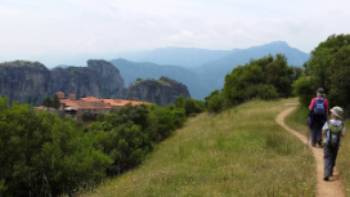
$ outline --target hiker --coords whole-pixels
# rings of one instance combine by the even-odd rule
[[[327,98],[325,98],[324,90],[323,88],[319,88],[316,93],[317,95],[311,101],[309,106],[310,114],[309,112],[308,122],[310,129],[310,142],[313,147],[315,147],[317,142],[318,146],[322,146],[322,131],[321,131],[323,126],[327,120],[327,118],[328,106],[329,106]]]
[[[323,134],[324,138],[324,179],[325,181],[329,181],[330,177],[333,176],[333,170],[336,163],[336,159],[338,151],[340,144],[341,137],[344,136],[345,132],[345,127],[343,121],[343,115],[344,113],[342,108],[337,106],[330,109],[331,115],[330,119],[326,122],[322,129]]]

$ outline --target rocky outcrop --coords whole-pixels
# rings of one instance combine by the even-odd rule
[[[89,60],[86,67],[78,67],[56,68],[50,71],[42,64],[37,62],[19,61],[7,62],[0,64],[0,96],[6,96],[11,100],[36,104],[40,103],[46,96],[52,96],[56,91],[61,91],[67,94],[71,93],[75,93],[77,97],[90,96],[109,98],[121,97],[125,95],[124,84],[123,80],[117,68],[109,62],[101,60]]]
[[[113,65],[108,62],[101,60],[89,60],[87,63],[87,67],[78,67],[56,68],[52,70],[51,75],[52,84],[51,85],[51,93],[62,91],[66,94],[75,93],[77,97],[93,96],[107,98],[114,98],[123,96],[124,82],[120,74],[118,69]]]
[[[129,87],[128,92],[128,98],[134,99],[138,99],[154,103],[161,105],[166,105],[175,102],[176,99],[181,96],[186,97],[190,97],[189,91],[186,86],[182,84],[170,79],[162,76],[159,80],[137,80],[134,84]]]
[[[162,77],[158,80],[139,80],[129,87],[128,89],[124,88],[124,81],[119,71],[115,66],[108,62],[103,60],[89,60],[86,67],[61,67],[50,70],[46,68],[43,64],[37,62],[19,61],[0,63],[0,96],[6,96],[12,101],[24,102],[34,104],[40,104],[45,97],[54,95],[59,90],[67,95],[74,93],[77,98],[88,96],[93,96],[103,98],[130,98],[147,101],[163,105],[173,103],[179,96],[190,97],[189,91],[186,86],[168,78]]]
[[[0,96],[7,96],[11,100],[22,102],[37,103],[41,101],[43,97],[45,97],[50,89],[49,85],[50,77],[50,71],[42,64],[38,62],[18,61],[12,62],[6,62],[0,64]]]

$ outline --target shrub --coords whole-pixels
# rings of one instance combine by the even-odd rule
[[[140,164],[144,159],[148,152],[152,150],[154,144],[169,136],[174,130],[182,125],[185,119],[185,113],[183,109],[173,107],[145,106],[127,106],[113,111],[109,113],[100,116],[98,121],[89,126],[88,133],[93,136],[96,140],[95,146],[100,149],[109,156],[113,161],[112,165],[109,166],[106,173],[111,176],[120,174],[121,173]]]
[[[257,98],[265,100],[269,100],[274,99],[278,97],[278,93],[275,87],[271,85],[263,84],[257,84],[259,85],[254,85],[250,86],[246,89],[244,93],[244,97],[248,99],[252,99]]]
[[[153,141],[158,142],[164,139],[169,136],[175,129],[181,127],[183,124],[186,118],[184,109],[179,108],[167,107],[163,107],[153,106],[151,109],[149,118],[150,122],[149,129],[151,133],[151,137]]]
[[[43,102],[42,105],[47,107],[51,107],[57,109],[60,107],[60,103],[59,99],[56,95],[52,97],[46,97]]]
[[[287,97],[291,95],[291,91],[292,89],[291,85],[294,78],[297,77],[299,71],[295,69],[288,67],[286,59],[283,55],[276,55],[275,57],[269,56],[260,59],[254,60],[247,64],[236,68],[229,74],[226,76],[225,81],[223,92],[225,103],[228,103],[230,105],[236,105],[246,101],[250,99],[256,98],[267,99],[273,99],[279,97]]]
[[[299,96],[300,103],[307,105],[308,103],[311,99],[316,89],[314,81],[311,77],[307,76],[303,76],[296,80],[293,84],[293,88],[294,94]]]
[[[191,116],[202,112],[205,110],[205,105],[203,101],[201,101],[190,98],[179,97],[175,102],[175,106],[178,108],[181,108],[185,110],[186,117],[187,116]]]
[[[45,112],[36,112],[26,105],[14,104],[8,107],[6,99],[0,99],[0,174],[0,196],[57,196],[63,194],[71,194],[81,188],[92,187],[102,179],[105,175],[105,168],[112,162],[107,156],[93,146],[94,139],[87,136],[71,121],[67,119],[61,119],[56,115]]]
[[[216,90],[217,91],[213,91],[209,96],[205,98],[205,104],[209,112],[213,112],[216,113],[222,111],[224,108],[224,99],[223,95],[220,91]]]

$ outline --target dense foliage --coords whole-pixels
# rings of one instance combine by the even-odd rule
[[[61,106],[60,105],[59,99],[56,95],[52,97],[46,97],[43,102],[42,105],[46,107],[49,107],[57,109]]]
[[[177,108],[181,108],[185,110],[185,112],[186,116],[190,116],[203,112],[205,109],[205,103],[202,101],[190,98],[180,97],[176,99],[175,105]]]
[[[62,119],[55,115],[50,113],[33,111],[29,106],[25,105],[13,104],[10,108],[6,99],[0,99],[0,196],[57,196],[64,193],[69,194],[73,193],[79,188],[92,187],[102,179],[105,175],[105,169],[112,162],[109,157],[93,146],[94,139],[87,136],[77,127],[75,123],[67,119]]]
[[[254,98],[269,99],[273,99],[279,97],[288,97],[291,93],[291,86],[293,78],[293,73],[292,68],[288,67],[286,59],[283,55],[278,55],[275,57],[269,56],[259,59],[251,61],[250,63],[243,66],[239,66],[226,76],[225,81],[224,90],[224,95],[228,101],[231,105],[235,105]]]
[[[282,55],[279,54],[274,57],[272,56],[268,56],[255,60],[253,60],[248,64],[236,67],[232,72],[226,75],[224,87],[222,91],[215,91],[205,99],[209,111],[216,112],[220,111],[227,106],[234,106],[251,99],[257,98],[266,100],[290,96],[292,92],[292,87],[291,85],[294,80],[299,77],[301,73],[301,69],[289,67],[287,63],[286,58]]]
[[[225,105],[225,100],[223,95],[221,91],[217,90],[214,90],[210,95],[205,98],[205,105],[208,111],[211,112],[217,113],[223,110]]]
[[[91,118],[85,124],[79,124],[72,119],[62,118],[53,113],[34,111],[30,106],[19,104],[9,105],[6,99],[0,98],[0,196],[58,196],[64,194],[70,195],[81,189],[94,187],[106,176],[114,176],[140,164],[157,143],[171,135],[174,130],[182,126],[187,116],[191,116],[202,111],[203,107],[201,102],[189,99],[183,100],[183,105],[162,107],[153,105],[147,106],[128,106]]]
[[[124,108],[118,109],[110,113],[101,116],[98,121],[94,122],[88,129],[89,134],[95,136],[96,140],[96,146],[107,154],[113,160],[113,164],[108,167],[107,172],[108,175],[116,175],[141,163],[145,157],[147,153],[151,151],[154,144],[169,136],[174,130],[182,125],[185,119],[184,110],[180,110],[175,108],[151,106],[152,107],[142,106],[135,107],[129,106]]]
[[[338,105],[343,106],[347,109],[346,111],[350,110],[350,105],[348,101],[350,100],[350,50],[350,35],[332,35],[325,41],[319,44],[312,52],[311,59],[305,64],[305,76],[304,76],[294,84],[295,91],[300,97],[302,102],[305,104],[314,93],[317,88],[321,87],[325,88],[331,103],[331,105]]]

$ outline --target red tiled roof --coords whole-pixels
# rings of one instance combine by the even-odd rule
[[[132,100],[116,99],[101,99],[94,97],[86,97],[78,100],[66,99],[61,99],[60,102],[66,108],[72,108],[78,110],[109,110],[113,108],[114,107],[120,107],[128,105],[136,106],[139,105],[148,104],[145,102]]]

